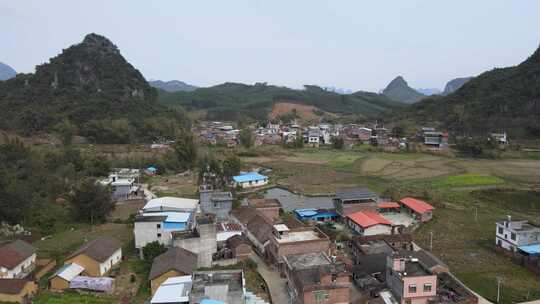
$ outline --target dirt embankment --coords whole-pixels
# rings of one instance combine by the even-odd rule
[[[274,119],[280,116],[287,114],[291,112],[295,109],[298,116],[303,120],[314,120],[319,117],[313,111],[319,109],[313,106],[283,101],[285,102],[279,102],[275,103],[269,115],[269,119]]]

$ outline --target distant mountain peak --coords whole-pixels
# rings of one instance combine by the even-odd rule
[[[151,86],[165,91],[174,93],[175,92],[182,92],[180,91],[189,92],[198,89],[198,87],[188,84],[182,81],[176,80],[165,81],[159,80],[150,80],[149,83]]]
[[[401,76],[396,76],[381,93],[385,95],[389,98],[395,101],[406,103],[413,103],[418,101],[425,97],[425,96],[409,86],[405,79]]]
[[[456,91],[460,88],[466,83],[470,81],[473,78],[471,77],[463,77],[459,78],[456,78],[452,80],[451,80],[447,83],[443,92],[442,95],[448,95]]]
[[[0,81],[6,80],[12,78],[16,76],[16,72],[13,68],[8,65],[1,62],[0,63]]]

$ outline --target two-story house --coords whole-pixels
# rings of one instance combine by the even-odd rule
[[[419,304],[436,303],[437,293],[437,275],[432,272],[419,262],[418,258],[412,257],[398,253],[394,253],[387,257],[386,279],[387,285],[398,303],[403,304]]]
[[[523,246],[535,244],[540,244],[540,226],[538,226],[525,220],[512,221],[511,216],[508,216],[507,220],[498,222],[496,224],[496,245],[510,251],[516,252],[520,246]]]
[[[211,185],[200,185],[199,187],[200,203],[201,209],[203,213],[207,213],[214,214],[218,220],[225,220],[229,218],[229,214],[232,209],[233,196],[232,196],[231,192],[223,192],[214,190]]]

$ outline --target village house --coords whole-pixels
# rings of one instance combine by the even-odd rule
[[[435,303],[437,292],[437,276],[424,267],[417,258],[412,258],[408,256],[397,253],[387,256],[386,282],[389,288],[398,303],[402,304],[415,303],[424,304],[431,303]]]
[[[392,230],[392,223],[386,219],[376,212],[370,211],[360,211],[347,215],[346,220],[348,226],[355,232],[361,235],[366,235],[391,234]]]
[[[357,129],[356,135],[359,141],[363,144],[369,144],[370,142],[373,131],[372,129],[365,127],[361,127]]]
[[[200,185],[199,188],[200,202],[200,206],[203,213],[207,213],[214,214],[217,220],[224,220],[229,218],[229,214],[232,209],[233,196],[232,196],[231,192],[222,192],[214,190],[211,185]]]
[[[446,132],[441,132],[433,130],[425,131],[424,129],[422,137],[423,136],[424,145],[439,148],[447,147],[448,145],[448,133]]]
[[[13,278],[20,279],[24,278],[35,269],[36,257],[36,251],[34,247],[25,241],[20,240],[16,240],[0,247],[0,278],[13,279]]]
[[[139,252],[142,257],[142,248],[147,244],[156,241],[168,247],[172,246],[172,233],[180,231],[191,231],[196,225],[196,218],[195,214],[197,210],[199,201],[194,199],[167,197],[163,197],[150,200],[138,214],[135,218],[134,224],[135,247]]]
[[[259,213],[267,218],[271,222],[275,221],[275,220],[279,219],[280,213],[282,206],[280,202],[276,199],[254,198],[250,198],[252,199],[248,199],[248,206],[255,208]]]
[[[190,303],[196,304],[203,303],[213,304],[222,303],[226,303],[245,304],[245,278],[242,270],[218,270],[216,271],[197,271],[192,276],[192,286],[190,294]]]
[[[152,292],[152,298],[150,302],[152,304],[173,304],[190,304],[189,295],[191,291],[192,285],[192,275],[182,276],[170,277],[165,280],[156,290]]]
[[[526,249],[526,251],[530,251],[534,249],[533,247],[527,249],[526,246],[537,245],[540,247],[540,226],[538,226],[525,220],[512,220],[511,216],[510,216],[504,221],[496,222],[496,245],[508,251],[517,252],[520,250]]]
[[[85,271],[84,267],[75,263],[71,263],[69,264],[65,264],[61,267],[50,277],[49,282],[49,286],[51,290],[56,291],[62,291],[70,288],[70,282],[72,282],[75,277],[79,276]]]
[[[350,274],[346,271],[344,263],[332,261],[330,257],[324,252],[312,252],[308,253],[287,255],[283,257],[285,265],[285,275],[287,279],[287,285],[289,294],[291,298],[291,303],[311,304],[320,303],[349,303],[349,296]]]
[[[266,249],[270,241],[273,229],[272,222],[268,220],[265,216],[257,212],[257,214],[247,223],[246,230],[246,235],[249,240],[255,247],[260,254],[264,256],[266,253]]]
[[[233,180],[236,187],[245,188],[257,187],[262,186],[267,184],[269,179],[267,176],[260,174],[256,172],[250,172],[248,173],[244,173],[233,177]]]
[[[109,186],[111,189],[111,195],[114,200],[126,200],[133,196],[139,195],[141,190],[135,184],[135,178],[121,177],[115,173],[109,175],[109,177],[103,180],[99,181],[100,184],[104,186]]]
[[[243,230],[241,225],[235,222],[218,222],[220,223],[216,223],[216,238],[218,249],[224,245],[227,241],[230,238],[234,236],[241,235],[242,235]]]
[[[339,220],[339,215],[335,211],[327,209],[304,208],[306,209],[297,209],[293,211],[295,215],[298,220],[312,223],[321,222],[335,222]]]
[[[314,252],[329,252],[330,242],[329,237],[316,227],[300,227],[290,228],[285,224],[275,224],[270,235],[267,247],[267,257],[272,261],[278,264],[278,267],[283,275],[284,271],[283,256],[293,254],[298,254]]]
[[[422,222],[426,222],[432,219],[434,207],[427,203],[418,199],[408,197],[400,200],[399,202],[402,208],[408,212],[417,220]]]
[[[217,251],[217,242],[216,225],[213,217],[209,216],[199,216],[197,219],[197,225],[193,230],[179,231],[174,231],[171,233],[172,239],[172,247],[180,247],[196,254],[198,258],[197,263],[197,267],[212,267],[213,256]]]
[[[251,247],[244,237],[240,235],[235,235],[227,240],[227,246],[231,251],[233,259],[234,258],[240,261],[248,259],[253,253]]]
[[[38,285],[34,282],[29,280],[23,279],[14,278],[6,279],[2,278],[0,281],[0,302],[5,303],[13,303],[30,304],[33,296],[37,294],[38,290]]]
[[[491,138],[493,138],[496,142],[497,144],[502,145],[506,145],[509,143],[506,131],[501,133],[491,133]]]
[[[333,199],[333,203],[337,213],[343,218],[352,213],[360,211],[376,211],[378,206],[379,196],[375,193],[366,188],[347,188],[343,189],[338,189],[334,198]]]
[[[304,137],[306,142],[309,147],[319,147],[320,143],[320,139],[321,135],[319,130],[314,129],[310,129],[305,133]]]
[[[151,290],[152,295],[154,295],[158,288],[168,279],[172,277],[191,275],[197,268],[197,255],[185,249],[176,247],[168,249],[166,252],[154,258],[148,279],[150,280]]]
[[[89,241],[65,259],[65,264],[77,264],[84,267],[84,272],[87,276],[98,277],[103,276],[109,272],[114,267],[120,263],[122,259],[122,251],[121,244],[117,239],[110,237],[99,237],[99,238]]]
[[[247,229],[247,225],[256,215],[260,215],[260,214],[255,208],[248,206],[240,206],[232,211],[231,214],[231,219],[235,222],[241,225],[243,231],[245,234]]]

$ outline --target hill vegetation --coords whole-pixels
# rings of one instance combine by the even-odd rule
[[[136,138],[152,137],[156,134],[148,134],[148,130],[154,130],[166,124],[168,130],[172,124],[182,124],[186,118],[178,112],[168,109],[157,102],[157,91],[149,85],[139,71],[126,61],[116,46],[105,37],[95,34],[88,34],[82,42],[63,50],[61,54],[53,58],[47,63],[37,66],[35,74],[20,74],[16,77],[0,83],[0,106],[4,109],[0,114],[0,129],[12,131],[25,135],[31,135],[44,132],[53,132],[62,124],[71,124],[77,133],[96,141],[113,143],[128,142]],[[167,119],[157,124],[150,120],[160,117]]]
[[[410,87],[402,76],[398,76],[388,84],[388,86],[381,93],[390,99],[395,101],[409,104],[417,102],[426,96],[425,95]]]
[[[484,135],[490,132],[505,131],[515,137],[540,137],[540,48],[525,61],[517,66],[505,68],[498,68],[484,73],[470,80],[454,93],[444,97],[429,97],[400,112],[395,111],[394,116],[401,120],[408,120],[420,124],[431,124],[438,125],[451,130],[458,134],[469,135]]]
[[[389,109],[401,107],[400,103],[393,101],[380,94],[365,92],[358,92],[346,95],[328,91],[316,86],[306,85],[304,90],[296,90],[288,88],[258,83],[251,85],[236,83],[226,83],[208,88],[200,88],[192,92],[183,92],[169,93],[160,91],[159,99],[163,104],[172,105],[180,105],[189,110],[199,110],[203,109],[207,111],[207,120],[238,120],[248,118],[258,120],[266,120],[274,104],[282,102],[303,104],[313,106],[325,112],[347,115],[356,115],[360,118],[366,118],[373,117]]]
[[[197,87],[178,80],[165,81],[157,80],[152,80],[148,82],[152,87],[163,90],[167,92],[189,91],[193,91],[197,89]]]

